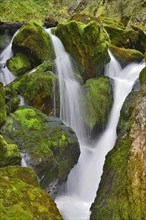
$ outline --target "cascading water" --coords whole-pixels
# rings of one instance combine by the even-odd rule
[[[91,145],[87,145],[83,144],[81,138],[84,133],[83,131],[82,135],[80,129],[84,129],[81,115],[82,115],[80,107],[78,98],[81,91],[79,83],[74,79],[73,73],[72,64],[68,55],[65,51],[63,46],[59,39],[55,36],[51,34],[51,31],[49,31],[54,47],[56,55],[56,70],[58,75],[60,88],[60,109],[61,119],[75,131],[79,140],[80,145],[81,153],[78,163],[72,170],[69,175],[66,185],[66,191],[61,195],[56,198],[56,202],[59,209],[62,215],[65,220],[88,220],[90,216],[90,207],[95,198],[98,187],[102,174],[105,157],[109,151],[113,148],[117,137],[116,130],[122,106],[125,99],[132,89],[133,85],[138,77],[140,72],[143,67],[144,69],[144,63],[139,64],[133,63],[122,69],[120,65],[110,52],[111,62],[106,66],[105,71],[105,75],[111,78],[113,82],[113,104],[107,124],[107,126],[104,132],[98,140],[96,144]]]
[[[6,85],[13,81],[16,77],[10,72],[6,66],[6,64],[7,60],[11,58],[13,54],[12,51],[11,46],[12,48],[12,43],[13,39],[17,32],[16,32],[13,37],[11,41],[7,47],[6,47],[0,55],[0,68],[1,66],[0,73],[0,82],[1,82],[5,85]]]
[[[65,50],[63,46],[63,45],[59,39],[51,33],[51,29],[47,29],[46,31],[48,32],[52,40],[54,47],[56,57],[55,62],[55,71],[58,77],[59,82],[60,96],[60,117],[64,123],[68,125],[76,132],[77,136],[81,138],[85,133],[86,132],[83,123],[81,109],[80,95],[81,93],[81,87],[79,83],[76,79],[74,73],[75,75],[75,71],[72,64],[71,59],[69,55]]]

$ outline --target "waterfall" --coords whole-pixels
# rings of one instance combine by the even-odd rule
[[[65,50],[63,45],[61,41],[56,36],[51,33],[51,29],[47,29],[46,31],[48,32],[52,40],[54,47],[56,57],[55,62],[55,71],[58,77],[60,94],[60,117],[61,119],[65,124],[70,126],[76,133],[79,139],[80,139],[85,135],[86,131],[86,130],[83,123],[82,116],[81,108],[82,108],[80,100],[81,88],[81,87],[75,76],[75,70],[72,63],[70,56]]]
[[[11,58],[13,54],[12,51],[12,42],[17,32],[16,32],[13,37],[10,43],[9,44],[3,51],[0,55],[0,82],[1,82],[5,85],[6,85],[13,81],[16,77],[10,72],[6,66],[6,64],[7,60]]]
[[[112,79],[113,97],[113,104],[105,130],[98,140],[93,144],[88,145],[82,142],[80,138],[81,137],[81,132],[79,129],[84,129],[82,120],[81,107],[79,102],[79,98],[81,91],[79,83],[75,79],[73,74],[73,70],[72,63],[69,56],[66,52],[60,40],[56,36],[52,35],[49,29],[49,33],[52,39],[56,56],[55,64],[56,68],[56,72],[58,76],[60,88],[60,111],[61,119],[75,131],[79,140],[81,152],[77,165],[72,169],[68,177],[66,185],[66,191],[61,195],[56,198],[56,202],[59,209],[64,219],[65,220],[88,220],[90,217],[90,207],[95,198],[96,194],[103,170],[104,161],[107,154],[113,147],[116,141],[117,135],[116,130],[120,115],[120,111],[125,99],[132,89],[135,82],[139,75],[139,73],[144,67],[144,62],[139,64],[135,63],[129,64],[123,70],[117,60],[113,56],[109,50],[109,52],[111,59],[110,63],[106,66],[105,71],[105,75]],[[86,134],[83,131],[82,135]]]

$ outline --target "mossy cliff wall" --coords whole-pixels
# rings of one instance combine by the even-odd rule
[[[144,166],[145,156],[145,147],[146,143],[145,136],[145,131],[146,121],[145,114],[146,104],[145,100],[146,92],[146,87],[144,84],[139,92],[128,97],[124,105],[122,112],[122,116],[120,122],[119,129],[119,136],[116,144],[112,151],[107,155],[106,160],[103,171],[103,173],[95,201],[92,205],[91,210],[91,220],[99,219],[109,220],[107,219],[120,220],[122,219],[127,220],[131,219],[134,220],[140,220],[145,218],[145,204],[146,200],[145,193],[145,175],[146,175]],[[127,123],[127,117],[130,118]]]

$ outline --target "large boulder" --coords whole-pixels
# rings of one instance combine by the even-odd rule
[[[137,43],[137,42],[139,39],[139,33],[138,28],[135,27],[135,30],[134,28],[126,27],[118,20],[110,17],[102,16],[94,17],[96,16],[91,16],[88,14],[74,14],[71,19],[79,22],[83,22],[84,24],[88,24],[92,21],[99,23],[103,30],[104,27],[104,33],[106,29],[107,34],[108,32],[110,43],[111,43],[119,47],[131,48],[136,47]],[[142,27],[141,28],[142,30]]]
[[[59,119],[55,118],[50,118],[42,113],[38,110],[33,108],[20,107],[13,113],[11,113],[2,129],[2,133],[7,137],[15,141],[21,151],[27,166],[32,167],[38,176],[41,182],[41,187],[46,187],[50,183],[60,178],[66,178],[71,169],[76,163],[78,159],[80,153],[79,146],[75,133],[69,128],[64,125]]]
[[[47,219],[54,220],[54,219],[58,220],[62,220],[62,218],[52,198],[44,191],[39,188],[38,187],[38,182],[37,177],[33,171],[31,169],[17,166],[12,166],[14,167],[9,166],[11,167],[1,168],[0,171],[0,197],[2,198],[0,204],[1,215],[1,219],[11,220],[15,219],[24,220],[31,220],[35,219],[38,220],[42,219],[43,220]]]
[[[7,142],[3,137],[4,136],[0,135],[0,167],[8,166],[9,165],[13,165],[20,164],[21,158],[21,156],[19,152],[16,144],[8,143]]]
[[[87,24],[86,24],[72,20],[72,21],[64,23],[59,24],[56,29],[55,33],[61,40],[65,47],[65,48],[71,55],[78,65],[80,71],[84,80],[97,76],[101,76],[103,71],[104,66],[108,63],[110,59],[107,50],[107,46],[108,36],[101,25],[98,23],[94,21],[92,21]]]
[[[14,70],[15,74],[19,74],[20,68],[20,63],[22,67],[21,73],[21,75],[24,70],[25,61],[28,64],[28,59],[30,63],[27,65],[27,70],[31,68],[40,64],[46,60],[50,60],[51,61],[54,57],[54,55],[52,43],[50,38],[46,31],[44,30],[43,25],[41,21],[33,20],[31,20],[21,27],[14,37],[12,44],[12,49],[14,54],[14,58],[13,56],[8,63],[8,66],[13,73]],[[19,57],[17,53],[20,53],[24,55],[23,57],[19,55]],[[18,64],[17,66],[16,64],[16,60]]]
[[[84,120],[86,124],[90,129],[91,130],[94,128],[98,130],[98,131],[102,131],[105,127],[105,126],[112,103],[112,91],[109,78],[105,77],[99,77],[101,78],[96,78],[90,79],[86,81],[85,85],[83,85],[83,95],[82,99],[83,103],[86,107],[85,115],[84,116]]]
[[[134,49],[129,49],[117,47],[113,45],[110,45],[109,48],[112,53],[117,60],[118,60],[122,67],[124,67],[129,64],[129,63],[134,62],[138,63],[142,61],[144,58],[143,54],[139,51]]]
[[[106,161],[104,166],[103,173],[95,201],[92,205],[91,210],[91,219],[112,219],[110,220],[119,219],[125,219],[140,220],[145,218],[145,204],[146,200],[145,195],[145,153],[145,114],[146,104],[145,100],[146,90],[146,86],[143,85],[139,92],[135,92],[127,97],[126,101],[123,107],[120,122],[118,138],[117,142],[115,146],[112,151],[110,151],[106,158]]]
[[[2,83],[0,81],[0,127],[4,122],[6,117],[5,102],[5,93],[4,88]]]
[[[109,35],[111,43],[117,46],[118,47],[133,48],[135,46],[138,39],[139,35],[138,31],[136,31],[131,28],[125,28],[124,26],[120,25],[115,25],[111,18],[111,23],[109,23],[107,24],[105,20],[102,20],[103,24],[105,29]]]
[[[6,94],[9,99],[15,97],[15,100],[20,94],[24,99],[25,103],[36,108],[49,115],[53,115],[54,114],[54,110],[58,115],[59,113],[59,96],[55,90],[56,80],[56,76],[50,71],[51,69],[51,65],[47,62],[45,62],[39,66],[35,68],[30,72],[24,74],[23,76],[19,77],[14,81],[6,87]],[[7,107],[10,112],[10,108],[8,105],[11,103],[7,102]],[[56,111],[54,108],[54,106],[56,106]],[[56,94],[56,99],[55,97]]]

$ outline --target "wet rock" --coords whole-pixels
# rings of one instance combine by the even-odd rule
[[[59,96],[57,92],[56,91],[56,77],[51,70],[53,65],[47,62],[44,62],[44,63],[39,66],[38,66],[31,71],[24,74],[23,76],[19,77],[9,85],[6,88],[6,94],[9,94],[9,97],[18,97],[18,95],[20,95],[25,98],[24,99],[26,104],[34,107],[49,115],[54,115],[55,110],[57,115],[59,114]],[[53,108],[56,103],[56,109]],[[54,96],[55,98],[55,104],[54,101]],[[9,104],[11,103],[7,103],[7,105]]]
[[[14,140],[18,147],[23,154],[23,157],[27,165],[35,171],[39,178],[42,187],[45,188],[52,182],[60,178],[66,178],[68,174],[72,168],[77,162],[80,153],[79,146],[75,133],[69,128],[64,125],[59,119],[55,118],[50,118],[42,113],[38,110],[33,108],[19,107],[15,112],[10,114],[5,124],[2,128],[1,131],[5,137]]]
[[[86,108],[86,109],[84,117],[84,121],[86,124],[90,129],[91,130],[95,129],[96,130],[95,134],[99,133],[96,131],[100,131],[101,132],[105,127],[106,122],[108,117],[108,114],[112,105],[112,92],[109,78],[105,77],[102,77],[98,78],[88,79],[83,87],[83,94],[82,101],[84,106],[85,104]]]
[[[14,55],[20,52],[27,56],[30,62],[33,67],[38,65],[45,61],[46,60],[52,60],[53,57],[54,59],[54,54],[51,40],[49,36],[43,27],[43,23],[40,21],[34,20],[27,22],[24,26],[23,25],[15,36],[12,43],[12,48]]]
[[[56,35],[60,38],[64,45],[66,50],[70,53],[73,58],[76,62],[83,78],[84,80],[85,81],[90,78],[97,76],[101,76],[103,74],[103,70],[104,66],[108,63],[110,59],[107,50],[107,42],[109,39],[107,34],[99,23],[92,21],[90,23],[86,24],[80,22],[74,21],[69,21],[71,22],[62,23],[58,25],[56,31]]]
[[[123,48],[117,47],[113,45],[110,45],[109,48],[117,60],[118,60],[122,67],[124,67],[129,64],[129,63],[134,62],[138,63],[142,61],[144,58],[143,54],[139,51],[138,50],[130,49]]]

